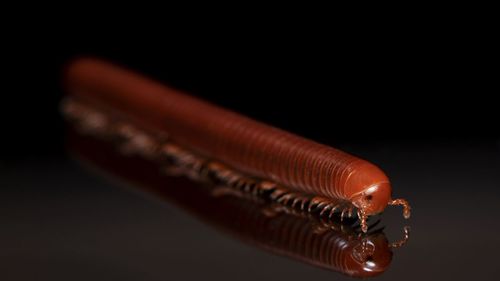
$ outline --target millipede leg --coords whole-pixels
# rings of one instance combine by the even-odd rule
[[[321,218],[324,214],[325,213],[332,208],[333,208],[333,205],[332,204],[328,204],[328,205],[324,207],[321,211],[319,215],[320,215]]]
[[[302,203],[300,207],[300,210],[303,211],[305,210],[307,204],[310,204],[310,198],[304,198],[304,201],[303,199]]]
[[[341,214],[341,216],[340,219],[342,223],[344,219],[344,216],[346,212],[348,209],[347,208],[343,208]]]
[[[309,214],[312,210],[314,206],[316,206],[314,199],[312,199],[308,207],[307,212],[309,212]]]
[[[287,205],[290,199],[291,199],[295,196],[294,195],[290,193],[280,197],[277,201],[279,203]]]
[[[242,198],[243,196],[242,192],[239,191],[229,187],[223,186],[220,186],[213,188],[211,192],[212,196],[216,197],[220,197],[228,195],[233,196],[235,196],[239,198]]]
[[[259,184],[259,189],[260,189],[265,192],[274,190],[278,188],[276,184],[272,182],[266,181],[261,181]]]
[[[293,201],[292,204],[292,208],[296,208],[297,203],[302,202],[306,199],[305,198],[301,196],[297,196]]]
[[[338,208],[337,204],[336,206],[335,206],[331,209],[329,213],[328,218],[331,219],[335,212]]]
[[[329,204],[326,202],[320,202],[318,205],[317,203],[316,210],[320,209],[321,211],[324,207],[325,206]]]
[[[157,149],[156,148],[157,146],[152,138],[149,137],[145,134],[141,132],[136,130],[131,130],[125,140],[119,147],[120,152],[126,155],[138,154],[144,157],[151,159],[155,157]]]
[[[319,209],[328,204],[332,202],[331,201],[327,199],[320,197],[314,197],[311,201],[309,205],[308,212],[310,212],[310,213],[318,209]]]
[[[275,189],[275,191],[273,191],[270,197],[272,200],[276,200],[287,193],[285,190],[281,189],[277,189],[279,188]]]

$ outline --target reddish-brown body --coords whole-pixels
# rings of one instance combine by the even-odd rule
[[[364,278],[376,276],[386,271],[390,265],[394,249],[407,240],[390,244],[382,231],[366,235],[360,235],[349,225],[322,222],[318,220],[312,220],[283,210],[271,208],[269,204],[259,203],[232,196],[212,196],[212,189],[203,188],[182,178],[166,177],[158,172],[156,163],[145,159],[125,157],[117,153],[109,143],[71,134],[69,142],[73,152],[93,168],[105,173],[142,190],[152,193],[169,202],[174,204],[212,226],[243,241],[274,253],[292,258],[303,262],[351,276]]]
[[[368,215],[380,212],[391,202],[391,188],[387,176],[376,166],[366,161],[338,150],[264,124],[211,104],[189,96],[133,73],[97,60],[86,59],[75,62],[69,67],[67,75],[67,87],[71,94],[84,101],[102,106],[126,114],[131,121],[141,127],[167,134],[176,143],[206,158],[216,160],[247,175],[275,182],[294,190],[327,198],[344,200],[351,203]]]

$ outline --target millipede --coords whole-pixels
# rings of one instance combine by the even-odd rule
[[[402,205],[404,218],[410,217],[410,206],[405,199],[391,199],[392,189],[388,178],[380,168],[369,162],[336,149],[262,123],[173,89],[128,70],[97,59],[86,58],[74,61],[66,68],[65,85],[69,95],[62,104],[62,111],[70,119],[77,121],[82,132],[116,141],[124,153],[135,154],[164,163],[171,174],[178,172],[197,180],[212,180],[239,190],[261,196],[280,204],[329,217],[340,215],[341,220],[346,216],[357,215],[363,232],[367,231],[367,217],[380,213],[389,205]]]
[[[288,257],[305,263],[351,276],[363,278],[376,276],[386,271],[390,266],[393,256],[393,250],[404,245],[409,237],[409,230],[405,227],[403,239],[390,243],[381,228],[377,228],[377,222],[371,223],[367,234],[358,232],[354,218],[342,223],[334,221],[324,221],[317,217],[307,217],[307,213],[297,213],[295,209],[262,201],[258,202],[226,193],[222,196],[213,196],[212,191],[224,187],[220,184],[216,187],[212,184],[200,185],[181,177],[169,177],[159,171],[156,163],[145,157],[126,157],[121,153],[117,153],[109,143],[94,138],[73,134],[69,136],[71,152],[82,162],[103,174],[119,180],[131,187],[155,195],[165,201],[175,205],[216,229],[241,241],[278,255]]]

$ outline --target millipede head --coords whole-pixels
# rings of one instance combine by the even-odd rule
[[[383,182],[376,184],[372,185],[361,191],[353,195],[350,200],[356,207],[363,210],[366,215],[374,215],[383,212],[386,207],[391,199],[391,187],[389,182]]]
[[[361,277],[375,276],[386,271],[392,260],[392,251],[390,250],[389,243],[386,237],[383,233],[377,233],[362,238],[356,241],[356,242],[352,247],[349,257],[346,257],[345,265],[346,263],[354,275]]]

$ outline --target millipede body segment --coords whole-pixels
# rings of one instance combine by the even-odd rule
[[[158,170],[157,163],[143,157],[127,157],[115,151],[113,144],[77,134],[69,134],[69,145],[74,155],[89,166],[105,175],[133,187],[154,194],[168,202],[173,204],[217,229],[242,241],[279,255],[285,256],[306,263],[354,277],[372,277],[383,273],[389,268],[395,248],[401,247],[409,238],[406,230],[404,239],[389,243],[383,231],[374,229],[376,224],[371,225],[369,233],[359,233],[353,221],[341,223],[302,216],[291,209],[264,202],[257,202],[236,196],[213,196],[215,191],[224,186],[200,185],[180,177],[167,177]]]
[[[295,204],[322,207],[322,213],[351,213],[355,207],[365,232],[367,216],[382,212],[387,205],[403,205],[406,219],[410,214],[409,204],[403,199],[391,200],[391,186],[387,177],[380,169],[371,163],[338,150],[259,122],[172,89],[136,74],[107,63],[91,59],[80,59],[69,66],[66,78],[66,87],[71,96],[63,106],[63,111],[71,118],[79,120],[89,131],[114,138],[126,139],[123,151],[137,151],[144,156],[174,162],[187,169],[192,177],[211,174],[220,180],[262,192],[272,187],[273,192],[279,192],[272,199]],[[91,112],[85,108],[98,108]],[[250,188],[248,182],[252,182],[254,187]]]

